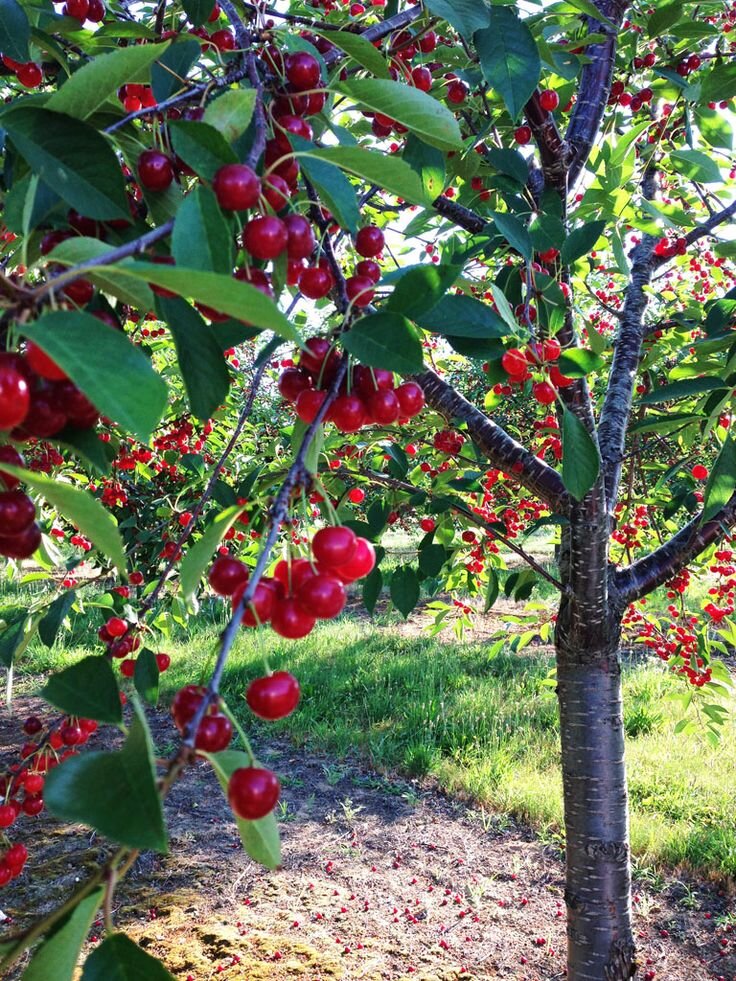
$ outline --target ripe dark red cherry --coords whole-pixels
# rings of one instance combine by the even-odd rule
[[[381,277],[381,269],[379,265],[371,259],[364,259],[357,263],[355,270],[357,275],[366,277],[374,283],[378,283]]]
[[[327,396],[325,392],[312,389],[309,389],[302,392],[297,398],[295,404],[295,411],[298,418],[302,421],[308,424],[314,421]]]
[[[277,258],[288,246],[288,230],[286,224],[277,217],[268,215],[248,221],[243,233],[243,244],[247,251],[256,258],[265,261]]]
[[[253,767],[235,769],[230,777],[228,785],[228,799],[233,812],[240,818],[246,820],[256,820],[265,816],[273,810],[280,796],[280,784],[275,774],[269,770]]]
[[[72,17],[82,22],[86,21],[89,10],[89,0],[67,0],[62,12],[67,16]]]
[[[355,243],[356,252],[360,255],[367,258],[372,258],[380,254],[384,248],[385,240],[383,231],[375,225],[370,225],[360,228],[356,236]]]
[[[34,523],[23,532],[17,536],[0,538],[0,554],[10,558],[19,559],[25,559],[33,555],[40,545],[42,537],[40,527]]]
[[[327,338],[319,337],[312,337],[307,340],[305,347],[300,356],[299,367],[303,370],[314,376],[318,376],[323,369],[325,363],[332,355],[334,349],[332,344]]]
[[[23,467],[25,462],[23,456],[10,444],[0,446],[0,462],[4,462],[19,467]],[[20,482],[18,478],[11,474],[0,470],[0,478],[9,490],[17,487]]]
[[[366,576],[375,568],[376,559],[375,550],[372,544],[366,538],[358,537],[354,554],[348,562],[333,569],[333,573],[345,583],[350,583]]]
[[[83,278],[79,278],[65,285],[62,291],[71,301],[79,306],[84,306],[91,301],[94,291],[94,287],[91,281]]]
[[[43,82],[43,75],[40,66],[32,62],[30,62],[20,66],[17,70],[16,75],[19,82],[26,88],[36,88]]]
[[[30,406],[30,391],[27,379],[21,372],[16,361],[15,356],[2,353],[0,357],[0,429],[9,429],[21,424],[27,416]]]
[[[431,90],[433,82],[433,78],[430,69],[424,66],[417,66],[412,71],[411,75],[414,86],[420,90],[426,92]]]
[[[49,380],[64,380],[68,377],[57,364],[40,348],[32,342],[26,341],[25,356],[28,363],[35,373]]]
[[[522,125],[515,130],[514,135],[515,141],[520,145],[525,145],[529,143],[532,137],[532,132],[530,127],[526,125]]]
[[[231,596],[240,585],[247,581],[248,573],[246,566],[240,561],[230,556],[220,556],[213,562],[208,574],[208,582],[212,589],[221,596]]]
[[[167,670],[170,666],[171,662],[171,657],[167,653],[161,652],[155,655],[157,665],[159,672],[163,672]]]
[[[394,390],[378,390],[369,397],[367,405],[370,414],[376,423],[383,425],[390,425],[397,421],[401,413],[401,409],[399,400]]]
[[[309,634],[315,625],[316,620],[304,612],[293,597],[286,597],[275,603],[271,619],[271,626],[275,633],[287,639],[299,639]]]
[[[354,306],[363,307],[371,303],[375,294],[374,284],[372,280],[365,276],[355,275],[348,278],[345,283],[347,296],[349,300]]]
[[[311,256],[316,246],[316,242],[310,221],[304,216],[296,214],[286,215],[284,219],[288,235],[287,254],[290,259],[305,259]]]
[[[23,729],[26,734],[30,735],[34,735],[40,732],[43,728],[43,723],[38,717],[30,716],[23,722]]]
[[[243,613],[241,621],[244,626],[255,627],[266,622],[271,618],[275,601],[275,596],[273,590],[261,580],[256,586],[252,599]],[[233,610],[238,606],[247,587],[247,581],[238,586],[232,596]]]
[[[295,402],[298,397],[302,392],[312,388],[312,380],[310,376],[299,368],[288,368],[280,374],[278,381],[278,388],[280,393],[285,400],[289,402]]]
[[[206,752],[215,753],[226,749],[232,738],[232,725],[227,717],[219,713],[204,716],[198,727],[195,739],[195,748]]]
[[[231,51],[235,50],[237,46],[235,37],[231,31],[226,29],[222,29],[214,32],[210,37],[210,42],[220,51]]]
[[[418,45],[419,48],[422,53],[431,53],[436,49],[437,43],[437,34],[433,31],[428,31],[419,38]]]
[[[455,80],[450,83],[447,92],[447,98],[449,102],[455,105],[459,105],[465,102],[469,90],[467,84],[460,80]]]
[[[546,405],[552,404],[556,399],[557,393],[555,387],[548,382],[537,382],[532,385],[532,394],[535,400],[541,404]]]
[[[528,362],[523,352],[517,348],[513,348],[505,351],[501,359],[501,364],[504,370],[513,378],[519,378],[524,376],[528,369]]]
[[[297,592],[296,599],[303,612],[318,619],[333,619],[341,613],[346,603],[347,599],[343,583],[335,577],[323,573],[309,578],[302,585]]]
[[[25,532],[34,522],[36,515],[35,505],[25,492],[17,489],[0,493],[0,537],[15,537]]]
[[[296,52],[287,56],[285,63],[285,71],[286,77],[291,86],[298,92],[316,88],[319,86],[321,75],[320,65],[314,56],[306,52]]]
[[[352,529],[346,526],[329,526],[319,530],[315,535],[312,541],[312,551],[317,562],[321,565],[332,568],[344,565],[352,559],[357,545],[357,538]]]
[[[226,164],[215,173],[212,186],[220,207],[226,210],[245,210],[252,207],[256,204],[261,193],[261,182],[259,178],[251,168],[243,164]]]
[[[204,686],[187,685],[180,689],[175,696],[171,706],[171,714],[175,724],[181,733],[187,725],[197,712],[205,692]],[[208,709],[208,715],[217,711],[217,704],[215,700]]]
[[[118,617],[110,617],[105,625],[106,630],[109,636],[116,638],[124,636],[128,629],[128,624],[126,620]]]
[[[300,687],[296,678],[287,671],[279,671],[270,675],[254,680],[248,687],[246,694],[246,702],[255,715],[265,720],[272,721],[284,718],[291,714],[297,706],[300,696]]]
[[[140,155],[137,163],[138,175],[140,182],[146,189],[154,191],[164,191],[170,186],[174,178],[174,169],[170,158],[163,152],[156,150],[145,150]]]
[[[366,422],[366,415],[364,403],[360,397],[354,394],[343,394],[335,399],[329,413],[329,418],[341,432],[350,433],[359,431]]]
[[[417,415],[424,406],[425,402],[424,393],[420,385],[414,382],[405,382],[396,389],[396,395],[398,399],[402,416],[411,418]]]
[[[543,90],[540,95],[539,100],[541,108],[549,112],[555,111],[559,105],[559,96],[555,90]]]
[[[307,267],[301,274],[298,281],[298,285],[299,289],[304,296],[310,299],[316,300],[321,299],[329,293],[333,284],[333,280],[329,271],[319,266],[317,267]]]
[[[89,7],[87,15],[87,20],[93,23],[100,23],[103,21],[106,14],[106,7],[103,0],[89,0]]]

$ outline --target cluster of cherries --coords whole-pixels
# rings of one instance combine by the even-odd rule
[[[558,389],[570,386],[574,380],[563,375],[556,363],[561,353],[560,343],[554,338],[549,338],[541,342],[532,342],[525,349],[513,348],[506,351],[501,359],[501,365],[508,375],[511,384],[522,384],[533,377],[532,370],[541,368],[547,373],[547,379],[534,381],[532,385],[532,396],[541,405],[550,405],[556,401]]]
[[[345,586],[368,575],[375,566],[375,551],[370,541],[358,536],[347,526],[330,526],[318,530],[311,542],[312,559],[300,558],[278,561],[271,575],[260,580],[242,617],[243,626],[254,627],[269,623],[276,634],[289,639],[299,639],[309,634],[319,619],[331,620],[341,613],[347,601]],[[234,609],[238,606],[248,585],[249,573],[245,564],[229,555],[222,555],[215,560],[209,571],[208,580],[212,589],[221,596],[230,597]]]
[[[98,638],[107,646],[107,652],[111,658],[119,660],[122,676],[130,678],[135,674],[136,659],[128,656],[140,648],[140,638],[125,619],[113,615],[98,629]],[[158,670],[162,673],[168,669],[171,663],[170,655],[160,652],[155,655]],[[143,576],[139,573],[132,573],[130,577],[136,576],[134,584],[139,585],[143,580]]]
[[[331,422],[343,433],[353,433],[370,424],[386,425],[406,423],[420,412],[424,405],[424,394],[420,385],[410,380],[396,387],[393,373],[385,369],[374,369],[358,364],[351,367],[338,395],[327,410],[326,421]],[[297,417],[307,424],[313,422],[322,407],[340,364],[340,357],[334,345],[326,338],[315,337],[308,340],[297,367],[289,366],[279,375],[278,388],[284,400],[293,403]]]
[[[4,886],[21,874],[28,857],[28,851],[22,843],[10,843],[4,832],[16,823],[20,815],[35,816],[44,810],[43,790],[46,772],[76,753],[78,747],[85,744],[98,727],[98,722],[89,719],[72,717],[65,718],[40,741],[31,741],[44,730],[43,722],[34,715],[24,720],[23,731],[31,739],[24,743],[21,752],[22,762],[11,765],[5,775],[0,777],[0,832],[3,839],[0,848],[4,850],[0,859],[0,886]]]
[[[0,471],[0,486],[4,485],[7,489],[0,492],[0,554],[10,558],[20,559],[27,558],[35,552],[41,541],[41,530],[36,521],[36,507],[30,497],[23,491],[19,489],[19,479],[5,471]],[[24,463],[23,457],[11,444],[0,445],[0,461],[16,466],[22,467]]]
[[[272,771],[255,766],[236,769],[229,779],[228,798],[234,813],[241,819],[256,820],[265,816],[275,807],[280,795],[280,783]],[[251,681],[246,693],[246,701],[254,715],[268,722],[285,718],[295,710],[300,698],[300,687],[296,678],[287,671],[278,671]],[[198,726],[195,738],[195,749],[207,753],[222,752],[230,743],[233,731],[229,717],[222,712],[219,697],[211,702]],[[181,689],[174,698],[171,710],[175,724],[182,735],[198,711],[207,692],[203,686],[188,685]]]

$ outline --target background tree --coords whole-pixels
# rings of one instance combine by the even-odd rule
[[[554,628],[564,784],[570,979],[620,980],[635,974],[619,653],[623,626],[645,641],[690,686],[716,739],[727,672],[710,655],[725,645],[708,627],[728,624],[736,581],[725,539],[736,516],[734,449],[729,433],[733,375],[731,242],[719,240],[734,213],[730,100],[736,92],[729,5],[670,4],[646,12],[608,1],[557,3],[538,11],[468,2],[279,5],[190,0],[139,8],[69,0],[61,11],[6,0],[0,13],[5,89],[2,307],[7,350],[0,362],[0,425],[4,430],[0,550],[13,563],[34,555],[56,589],[34,610],[5,609],[1,653],[9,669],[37,630],[51,643],[70,609],[117,571],[129,582],[115,587],[100,637],[106,648],[46,682],[46,700],[67,714],[48,730],[27,719],[28,742],[5,781],[4,827],[43,808],[94,827],[120,846],[66,904],[8,945],[7,968],[43,937],[36,964],[83,935],[101,904],[109,936],[87,961],[103,973],[122,963],[151,978],[163,971],[111,924],[111,891],[142,849],[167,847],[161,800],[196,753],[207,755],[226,789],[248,852],[270,866],[278,863],[276,776],[261,768],[242,730],[242,750],[229,749],[234,721],[217,688],[241,622],[296,639],[344,609],[346,584],[360,580],[370,610],[383,587],[379,541],[386,528],[422,508],[418,561],[390,573],[389,596],[403,615],[442,586],[494,603],[505,553],[513,552],[530,566],[507,579],[506,590],[521,599],[543,578],[561,594]],[[201,577],[218,547],[208,584],[235,606],[206,685],[182,689],[172,707],[183,741],[164,773],[156,776],[144,716],[136,704],[124,747],[115,754],[76,754],[99,722],[123,725],[114,661],[144,699],[152,697],[168,656],[152,654],[157,638],[193,612]],[[702,628],[650,619],[637,603],[665,583],[675,599],[699,556],[720,576]],[[261,718],[281,718],[297,707],[298,683],[283,671],[259,678],[247,701]],[[547,525],[557,530],[557,568],[542,566],[519,541],[519,533]],[[95,577],[75,578],[80,557],[51,543],[68,535],[63,520],[74,530],[68,544],[100,555]],[[0,880],[21,874],[25,848],[8,840]],[[357,521],[347,516],[371,484],[384,489]],[[279,349],[298,346],[296,362]]]

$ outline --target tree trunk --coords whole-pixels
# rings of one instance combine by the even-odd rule
[[[612,628],[611,645],[601,648],[601,636],[591,637],[591,645],[579,646],[580,636],[576,637],[576,650],[558,639],[557,676],[561,734],[566,844],[566,892],[568,935],[568,981],[624,981],[634,976],[636,968],[631,918],[628,806],[624,757],[624,732],[620,665],[617,654],[618,628]]]

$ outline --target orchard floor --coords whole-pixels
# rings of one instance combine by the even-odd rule
[[[115,919],[141,946],[162,959],[176,979],[199,981],[216,978],[256,981],[391,981],[505,978],[545,981],[564,977],[564,907],[561,856],[556,842],[544,843],[520,826],[502,826],[490,816],[414,783],[389,780],[359,765],[314,754],[280,741],[260,748],[261,760],[283,775],[282,839],[283,869],[275,873],[260,870],[243,853],[225,799],[205,762],[193,767],[173,790],[167,803],[171,842],[170,855],[144,854],[116,895]],[[642,963],[639,978],[686,981],[736,977],[736,903],[710,883],[655,878],[636,882],[636,928]],[[55,905],[105,852],[105,845],[79,827],[67,827],[45,814],[18,826],[31,855],[26,873],[0,896],[5,934],[28,923],[28,910],[38,914]],[[173,732],[165,713],[150,713],[151,726],[160,753],[170,750]],[[0,722],[0,754],[5,757],[17,743],[17,721]],[[36,707],[29,699],[17,700],[17,718]],[[97,738],[98,749],[109,740]]]

